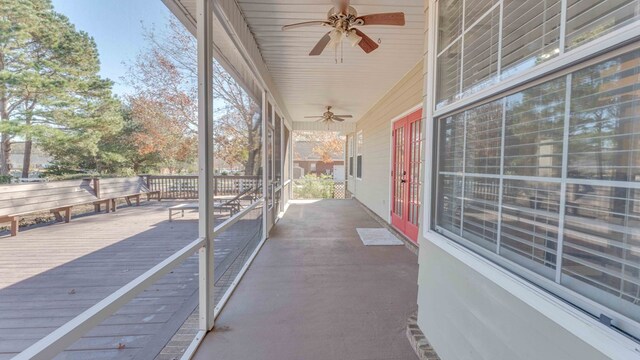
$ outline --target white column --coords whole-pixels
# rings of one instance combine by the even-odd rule
[[[423,116],[424,156],[425,169],[423,172],[424,179],[423,183],[422,204],[422,210],[421,235],[424,237],[431,227],[432,211],[431,207],[434,194],[432,194],[433,185],[436,180],[437,174],[433,170],[433,145],[437,135],[438,134],[434,134],[434,118],[436,82],[436,51],[437,27],[436,7],[439,5],[437,1],[430,0],[424,4],[428,4],[427,17],[427,28],[425,40],[425,67],[426,75],[424,79],[424,90]]]
[[[268,238],[268,232],[269,228],[268,221],[268,186],[267,161],[268,161],[267,142],[268,137],[267,134],[269,130],[268,125],[268,120],[270,116],[268,113],[269,105],[268,107],[269,98],[267,92],[263,91],[262,114],[262,140],[261,138],[262,146],[262,173],[263,195],[264,200],[263,207],[263,228],[264,238]]]
[[[205,245],[199,250],[199,326],[201,331],[209,331],[214,327],[214,229],[213,198],[214,194],[213,131],[213,99],[212,86],[213,68],[212,37],[213,33],[212,14],[213,5],[210,0],[197,0],[197,31],[198,85],[198,126],[199,196],[199,236],[205,239]]]

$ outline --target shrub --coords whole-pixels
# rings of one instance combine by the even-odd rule
[[[9,184],[11,183],[13,178],[9,175],[0,175],[0,184]]]
[[[323,175],[319,177],[314,174],[309,174],[300,179],[294,181],[294,198],[299,199],[334,199],[335,183],[332,177],[327,175]]]

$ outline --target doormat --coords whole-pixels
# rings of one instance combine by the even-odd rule
[[[356,228],[361,240],[365,246],[387,246],[404,245],[404,243],[393,235],[390,231],[385,228]]]

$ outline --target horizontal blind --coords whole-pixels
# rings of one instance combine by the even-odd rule
[[[566,34],[567,38],[566,45],[569,49],[590,41],[604,34],[638,19],[640,16],[640,2],[637,0],[567,0],[567,21]]]
[[[561,13],[561,0],[504,0],[503,36],[502,45],[502,70],[507,73],[523,71],[559,54],[560,21]]]
[[[564,287],[559,296],[577,293],[636,322],[633,329],[640,330],[640,50],[636,50],[479,106],[437,120],[438,149],[435,229],[456,240],[479,246],[510,262],[515,272],[532,271]],[[563,174],[563,164],[568,167]]]

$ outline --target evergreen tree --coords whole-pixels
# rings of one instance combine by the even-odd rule
[[[53,156],[59,163],[73,163],[87,156],[97,156],[99,140],[120,130],[122,124],[119,101],[113,98],[111,92],[112,82],[98,77],[99,61],[96,45],[88,34],[76,30],[66,17],[54,11],[50,0],[0,0],[0,174],[8,174],[11,168],[10,157],[12,143],[17,139],[25,139],[25,157],[22,176],[27,177],[29,172],[32,141],[37,141],[41,148]]]

